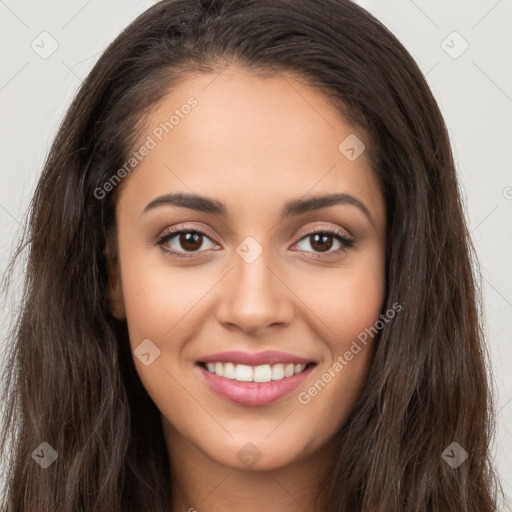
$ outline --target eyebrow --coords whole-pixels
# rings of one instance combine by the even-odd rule
[[[364,203],[355,197],[346,193],[334,193],[332,194],[320,195],[307,199],[298,199],[287,202],[284,206],[281,213],[281,217],[285,218],[302,214],[308,212],[335,205],[350,205],[359,209],[368,219],[373,226],[375,226],[374,221],[368,209]],[[194,194],[180,193],[170,193],[158,197],[154,199],[144,208],[143,213],[147,212],[161,206],[168,205],[173,205],[211,214],[227,217],[228,213],[227,207],[222,203],[218,201],[207,197]]]

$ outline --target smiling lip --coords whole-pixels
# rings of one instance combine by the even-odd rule
[[[220,362],[224,363],[231,362],[235,364],[244,364],[250,366],[257,366],[267,364],[273,365],[274,364],[306,364],[315,361],[290,354],[271,350],[256,353],[252,353],[234,350],[232,351],[225,351],[205,356],[197,360],[198,363],[213,363]]]
[[[221,396],[231,401],[242,405],[251,407],[267,405],[280,399],[294,390],[306,380],[316,366],[316,364],[307,367],[301,372],[292,376],[279,380],[261,383],[257,382],[242,382],[224,377],[211,373],[205,368],[199,364],[194,365],[201,373],[206,382],[212,390]]]

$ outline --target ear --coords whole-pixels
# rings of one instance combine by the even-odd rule
[[[123,297],[122,286],[120,276],[120,272],[118,260],[114,253],[114,251],[108,244],[104,252],[107,258],[107,265],[109,277],[109,282],[107,292],[107,298],[110,311],[113,317],[119,320],[123,320],[126,319],[126,315]]]

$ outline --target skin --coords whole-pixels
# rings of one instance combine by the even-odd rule
[[[109,251],[118,253],[110,295],[114,317],[127,320],[132,352],[147,338],[160,349],[160,355],[147,367],[135,356],[134,361],[142,383],[161,412],[166,443],[173,468],[174,511],[199,510],[290,511],[314,510],[312,498],[332,456],[332,438],[347,420],[365,386],[375,347],[373,339],[307,404],[299,403],[298,394],[312,386],[350,347],[359,334],[379,320],[385,297],[385,201],[365,154],[350,162],[337,147],[351,133],[363,140],[365,136],[346,122],[321,92],[285,74],[265,79],[243,68],[230,66],[220,74],[191,74],[158,103],[147,119],[141,142],[192,95],[199,102],[123,181],[116,208],[118,241]],[[199,376],[195,362],[203,356],[232,348],[254,353],[271,349],[306,357],[318,363],[304,385],[271,405],[248,407],[232,403],[213,392]],[[351,194],[367,206],[373,223],[354,205],[338,204],[287,218],[279,217],[285,202],[335,192]],[[152,199],[170,192],[196,193],[225,203],[229,216],[223,217],[169,204],[142,213]],[[187,259],[174,258],[154,242],[169,228],[181,228],[184,224],[207,234],[195,252],[180,244],[179,234],[166,247],[194,257]],[[332,247],[323,250],[302,233],[311,228],[337,228],[356,239],[356,245],[336,255],[342,244],[332,237]],[[250,265],[235,250],[248,235],[252,236],[264,250]],[[251,467],[236,455],[248,442],[256,447],[262,458]]]

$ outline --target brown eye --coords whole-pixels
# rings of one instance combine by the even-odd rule
[[[211,244],[211,248],[217,245],[204,233],[198,230],[188,229],[182,229],[169,232],[166,233],[158,239],[157,243],[165,252],[177,257],[195,257],[206,251],[199,249],[204,249],[203,245],[209,243]]]
[[[199,250],[203,243],[203,235],[198,232],[188,231],[190,232],[182,232],[179,236],[179,243],[181,247],[187,251],[194,251]]]
[[[355,245],[355,240],[349,237],[342,232],[335,229],[325,228],[308,232],[301,238],[297,244],[300,250],[311,253],[315,257],[319,257],[325,254],[327,256],[336,256],[346,251]],[[310,249],[306,246],[309,245]]]
[[[316,251],[320,252],[324,252],[329,250],[333,245],[333,241],[334,235],[330,234],[317,234],[319,233],[313,235],[309,235],[310,240],[312,240],[310,243],[312,248]]]

